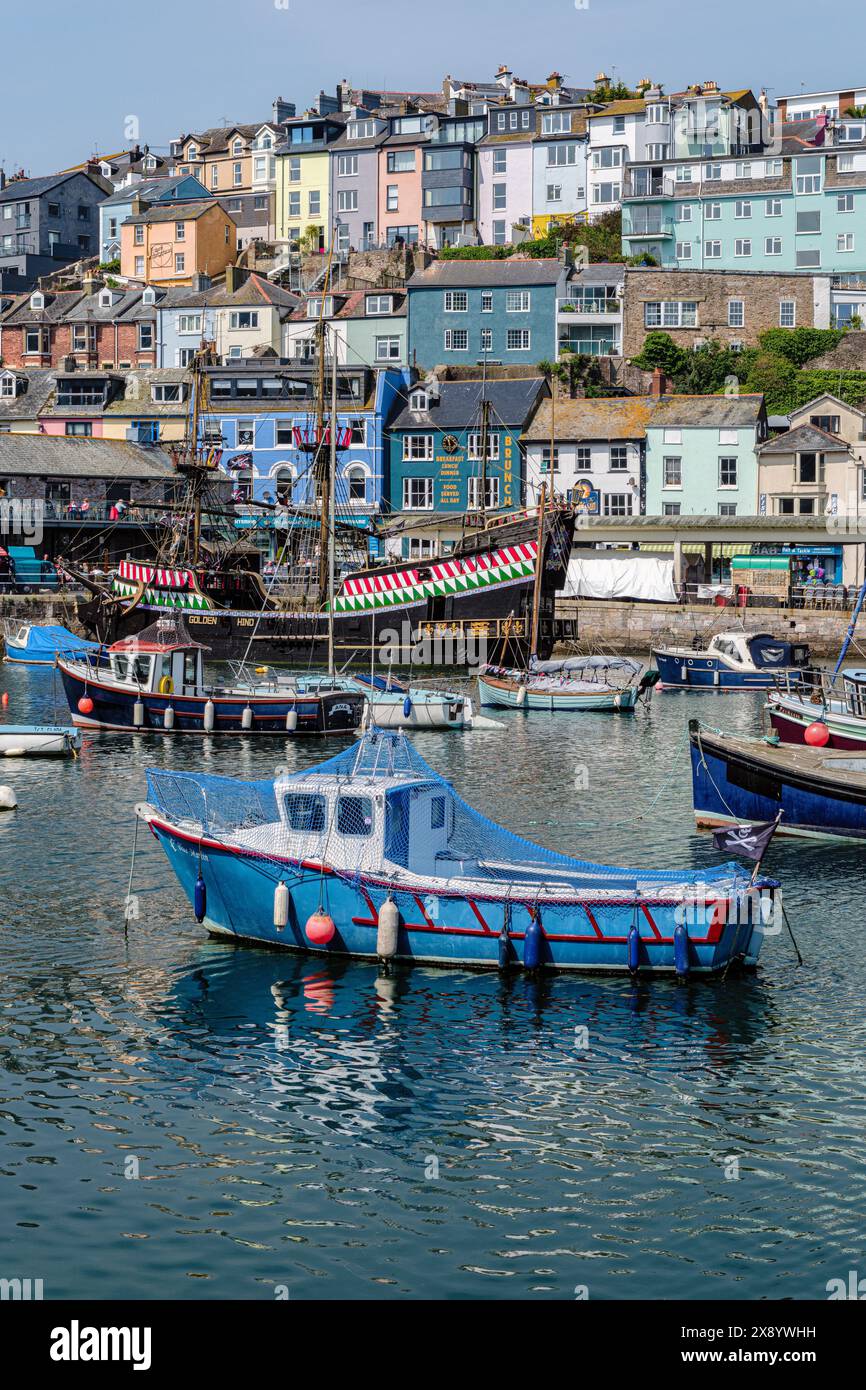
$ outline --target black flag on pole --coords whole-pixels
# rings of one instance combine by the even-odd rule
[[[778,825],[778,819],[769,823],[735,825],[714,830],[713,837],[716,850],[738,854],[757,862],[761,860],[769,844]]]

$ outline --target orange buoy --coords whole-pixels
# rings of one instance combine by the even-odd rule
[[[89,696],[85,695],[78,700],[78,711],[84,715],[90,715],[94,708],[94,702]]]
[[[305,933],[309,941],[315,945],[327,945],[334,937],[336,929],[333,919],[323,911],[319,910],[310,916],[305,925]]]
[[[827,724],[822,721],[814,721],[805,729],[804,736],[804,740],[807,745],[817,747],[825,747],[829,741],[830,733]]]
[[[9,695],[7,691],[4,691],[2,695],[2,703],[3,707],[8,706],[9,702]]]

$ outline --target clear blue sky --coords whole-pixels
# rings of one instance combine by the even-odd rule
[[[828,10],[830,29],[807,0],[727,0],[721,5],[687,5],[681,0],[581,0],[589,8],[577,9],[573,0],[439,0],[428,6],[385,0],[159,0],[113,5],[86,0],[34,0],[31,4],[6,2],[0,27],[0,162],[9,174],[22,165],[34,176],[78,162],[94,151],[124,148],[124,122],[130,114],[139,118],[142,142],[161,149],[179,132],[235,120],[267,119],[273,97],[280,94],[303,110],[322,87],[331,91],[342,76],[354,84],[434,91],[445,74],[486,80],[502,62],[527,80],[539,80],[555,68],[576,85],[588,85],[602,68],[631,83],[646,75],[671,90],[712,78],[725,88],[766,86],[770,95],[866,83],[863,5],[839,0]]]

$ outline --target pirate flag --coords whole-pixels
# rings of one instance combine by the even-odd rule
[[[739,854],[756,862],[761,860],[778,825],[778,819],[769,823],[737,825],[714,830],[713,837],[716,849],[726,852]]]

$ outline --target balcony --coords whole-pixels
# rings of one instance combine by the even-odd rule
[[[622,235],[623,239],[670,238],[675,236],[675,224],[673,220],[668,218],[632,218],[629,226],[623,226]]]
[[[621,352],[621,339],[618,327],[601,327],[587,326],[582,329],[576,326],[573,330],[560,336],[558,344],[559,353],[565,351],[586,356],[619,356]]]
[[[677,194],[677,186],[673,177],[653,168],[632,168],[625,171],[623,183],[623,198],[674,198]]]
[[[596,319],[600,317],[620,319],[622,314],[622,302],[617,298],[566,298],[557,300],[557,314],[573,318],[591,317]]]

